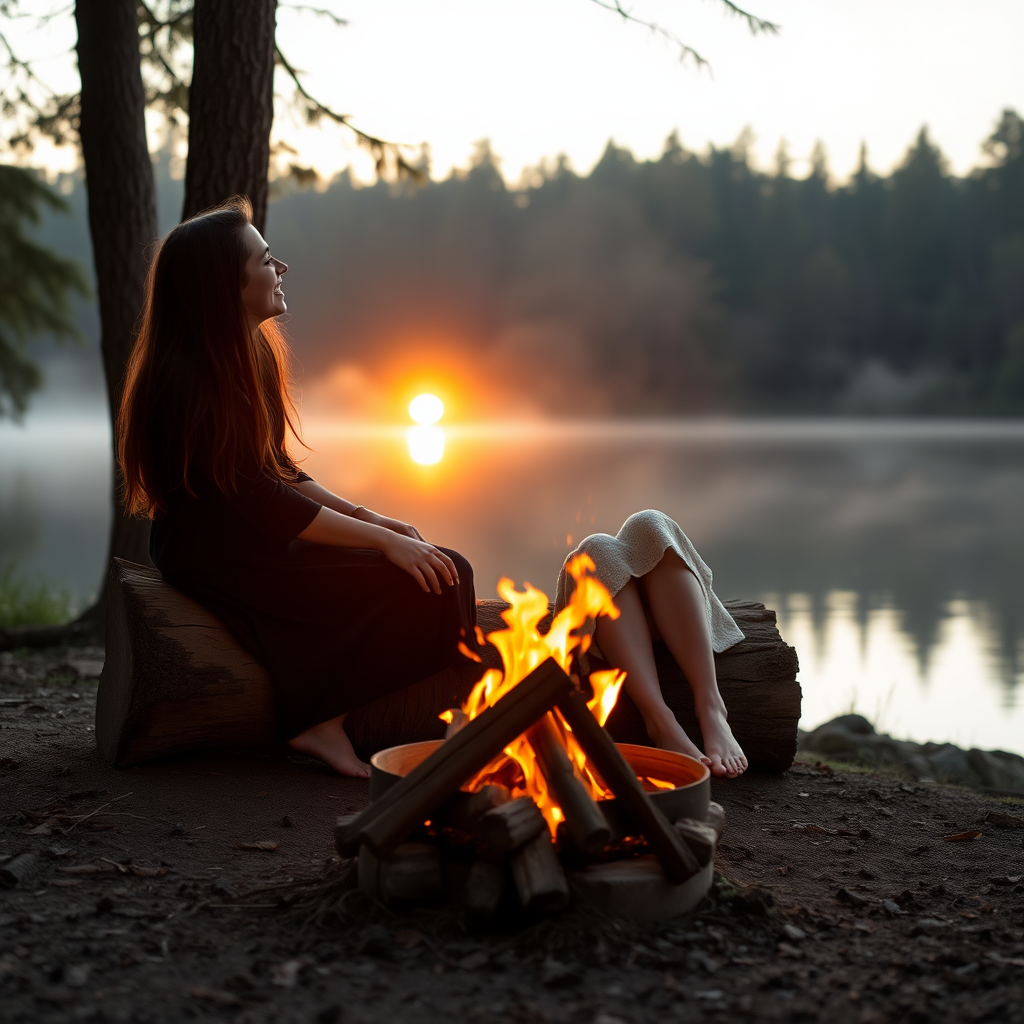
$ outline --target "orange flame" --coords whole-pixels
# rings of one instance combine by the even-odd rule
[[[592,637],[577,633],[589,618],[605,615],[615,620],[620,614],[603,584],[593,575],[595,564],[586,553],[574,557],[567,569],[577,584],[571,602],[555,617],[547,634],[540,634],[538,627],[548,610],[548,596],[527,583],[523,592],[516,591],[511,580],[504,578],[498,583],[498,593],[511,606],[501,614],[508,628],[491,633],[485,638],[499,650],[505,671],[489,669],[473,689],[462,708],[469,721],[496,702],[549,657],[569,673],[575,652],[586,653]],[[529,795],[536,801],[553,833],[564,816],[538,767],[532,747],[523,735],[517,738],[493,761],[472,779],[467,787],[473,791],[499,775],[507,776],[511,761],[518,765],[519,775],[512,787],[514,796]],[[571,729],[556,711],[552,715],[560,737],[578,777],[594,800],[612,795],[590,769],[585,755],[572,735]],[[614,669],[591,673],[590,682],[594,696],[587,704],[601,725],[605,724],[618,698],[626,673]]]

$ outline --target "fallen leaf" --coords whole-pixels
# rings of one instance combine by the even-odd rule
[[[114,867],[103,864],[90,863],[86,864],[59,867],[58,870],[69,875],[92,875],[102,873],[108,873],[116,870]]]
[[[1004,828],[1024,828],[1024,818],[1003,812],[995,811],[990,811],[984,816],[983,821]]]
[[[276,851],[279,847],[278,843],[268,840],[262,840],[249,843],[236,843],[236,849],[270,852]]]
[[[982,831],[971,830],[941,837],[942,841],[953,842],[973,840],[982,836]]]

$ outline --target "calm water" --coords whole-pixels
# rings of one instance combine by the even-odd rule
[[[953,422],[722,422],[488,427],[448,430],[445,457],[433,467],[412,464],[403,431],[330,423],[307,423],[307,439],[314,448],[304,466],[324,484],[353,500],[415,523],[430,540],[460,549],[476,566],[479,596],[489,596],[502,574],[551,591],[565,551],[590,531],[612,532],[636,508],[659,507],[679,520],[714,571],[719,595],[763,600],[778,610],[782,633],[799,651],[806,727],[836,714],[857,709],[896,735],[1024,752],[1024,619],[1017,585],[1024,568],[1024,424]],[[106,430],[98,422],[50,419],[21,429],[0,425],[0,565],[14,559],[24,571],[61,579],[82,599],[95,590],[103,559],[109,483]]]

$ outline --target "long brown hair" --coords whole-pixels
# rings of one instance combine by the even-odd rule
[[[253,330],[241,298],[247,261],[246,228],[253,218],[250,203],[245,197],[235,197],[224,204],[181,223],[164,238],[150,269],[140,330],[129,360],[117,426],[117,451],[124,479],[124,505],[129,514],[158,514],[167,509],[171,493],[180,489],[192,497],[211,486],[227,496],[237,491],[239,477],[262,473],[294,482],[297,470],[285,451],[287,430],[298,437],[289,389],[286,341],[272,319]]]

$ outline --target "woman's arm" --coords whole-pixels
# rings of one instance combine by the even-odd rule
[[[390,561],[413,576],[425,592],[441,593],[441,579],[451,586],[458,582],[457,570],[452,560],[446,554],[427,542],[339,512],[325,505],[297,538],[302,540],[343,547],[369,548],[381,551]],[[299,485],[300,488],[310,484],[306,481]]]
[[[325,507],[343,515],[419,540],[423,539],[418,530],[409,524],[383,516],[361,506],[357,506],[345,499],[331,492],[313,480],[304,480],[292,485],[296,490],[318,502]]]

